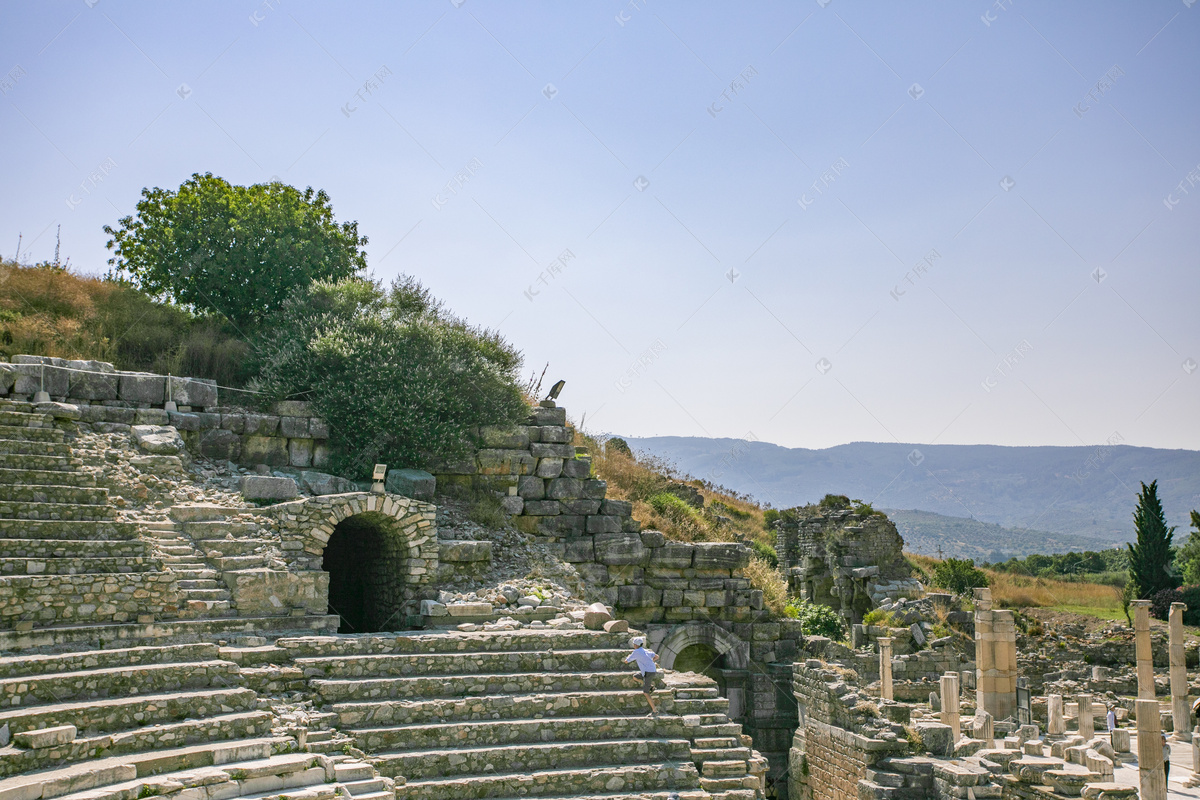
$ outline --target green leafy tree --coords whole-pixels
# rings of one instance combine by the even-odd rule
[[[802,632],[805,636],[824,636],[839,642],[846,638],[846,628],[845,621],[837,611],[829,606],[800,599],[794,599],[787,604],[785,611],[786,616],[800,621]]]
[[[1192,531],[1187,540],[1177,552],[1175,562],[1181,574],[1184,583],[1190,585],[1200,584],[1200,511],[1192,510],[1190,515]]]
[[[975,566],[973,559],[964,559],[948,558],[934,566],[934,584],[957,594],[961,594],[978,587],[985,587],[989,585],[989,580],[986,574]]]
[[[280,308],[293,289],[316,280],[339,280],[364,269],[366,237],[358,237],[357,222],[336,223],[327,193],[309,188],[303,191],[279,182],[242,186],[233,185],[210,173],[194,175],[176,190],[144,189],[135,215],[120,219],[117,228],[104,226],[111,238],[106,246],[115,252],[109,263],[121,274],[128,273],[141,289],[174,302],[220,313],[241,327],[251,329]]]
[[[1148,485],[1143,482],[1134,516],[1137,542],[1128,545],[1130,579],[1135,584],[1138,599],[1148,599],[1161,590],[1176,588],[1180,582],[1171,568],[1173,559],[1172,543],[1174,527],[1167,527],[1162,507],[1157,495],[1157,480]]]
[[[255,386],[280,399],[307,399],[330,426],[334,471],[351,478],[368,477],[373,463],[386,463],[393,467],[425,467],[469,453],[476,426],[519,422],[529,411],[516,381],[521,355],[494,332],[477,329],[448,314],[420,285],[409,279],[397,280],[388,291],[372,280],[350,278],[337,282],[317,282],[296,291],[259,339],[260,372]]]

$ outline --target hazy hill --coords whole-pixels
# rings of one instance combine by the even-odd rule
[[[906,551],[928,555],[973,559],[977,562],[993,562],[1031,554],[1094,550],[1101,546],[1095,539],[1054,533],[1042,530],[1010,528],[969,518],[946,516],[927,511],[884,509],[905,540]]]
[[[1170,524],[1179,525],[1178,538],[1187,538],[1189,511],[1200,507],[1200,452],[1127,446],[1071,447],[1007,447],[988,445],[933,445],[855,443],[819,450],[783,447],[763,442],[693,437],[628,438],[631,447],[669,459],[685,472],[751,495],[778,508],[812,502],[831,492],[862,499],[879,508],[915,509],[1018,528],[1090,539],[1093,549],[1128,540],[1132,535],[1132,515],[1141,481],[1158,480],[1160,496]],[[913,531],[920,534],[922,526],[914,518]],[[1079,543],[1070,543],[1065,549],[1078,549]]]

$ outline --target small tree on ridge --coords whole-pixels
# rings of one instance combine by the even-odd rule
[[[1134,516],[1136,535],[1136,542],[1129,544],[1129,573],[1139,599],[1148,599],[1161,590],[1176,588],[1180,583],[1171,568],[1173,558],[1172,543],[1174,527],[1168,528],[1160,501],[1157,496],[1157,480],[1148,485],[1143,482]]]

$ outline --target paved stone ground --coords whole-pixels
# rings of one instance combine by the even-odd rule
[[[1168,796],[1172,798],[1200,798],[1200,787],[1187,788],[1183,784],[1193,777],[1191,747],[1188,743],[1171,741],[1171,769],[1168,787]],[[1139,771],[1136,760],[1115,769],[1114,778],[1116,782],[1137,787],[1139,782]],[[1135,733],[1131,737],[1131,749],[1136,755],[1137,749]]]

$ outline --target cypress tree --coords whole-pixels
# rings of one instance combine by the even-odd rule
[[[1147,486],[1143,481],[1134,517],[1137,543],[1129,544],[1129,573],[1139,599],[1148,599],[1161,590],[1176,588],[1180,582],[1170,569],[1173,557],[1172,542],[1174,527],[1167,527],[1161,504],[1157,496],[1157,480]]]

